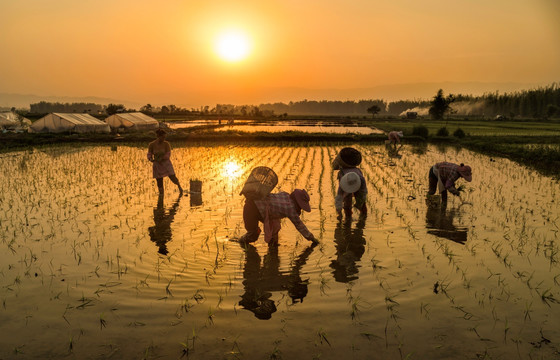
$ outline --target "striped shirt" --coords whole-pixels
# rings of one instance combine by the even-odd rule
[[[291,221],[304,238],[309,239],[313,237],[312,233],[308,229],[302,221],[300,217],[300,213],[296,212],[296,207],[290,196],[287,192],[280,192],[278,193],[270,194],[262,200],[254,200],[255,204],[264,220],[265,234],[265,239],[267,242],[280,231],[280,219],[287,218]]]
[[[438,172],[439,178],[444,185],[445,189],[450,191],[452,193],[457,193],[457,190],[455,188],[455,183],[461,176],[457,170],[459,165],[453,163],[445,162],[441,162],[434,165]]]

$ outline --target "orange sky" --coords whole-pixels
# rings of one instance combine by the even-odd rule
[[[70,96],[96,96],[138,103],[169,104],[191,107],[218,103],[255,104],[272,101],[302,100],[297,89],[315,89],[319,98],[328,98],[328,89],[348,90],[398,84],[456,82],[509,83],[543,85],[560,81],[560,0],[308,0],[259,1],[97,0],[28,0],[20,1],[0,0],[0,11],[3,15],[0,36],[0,93]],[[221,30],[230,28],[245,31],[252,40],[252,51],[248,58],[237,63],[229,63],[218,58],[214,51],[214,40]],[[337,91],[344,101],[356,92]],[[372,92],[370,97],[392,97]]]

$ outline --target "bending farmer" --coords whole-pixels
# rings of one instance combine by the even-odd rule
[[[462,163],[459,165],[447,162],[441,162],[432,166],[429,172],[429,189],[428,194],[431,195],[435,194],[436,190],[441,194],[444,204],[447,200],[447,191],[451,192],[454,196],[459,196],[459,191],[455,186],[455,182],[461,177],[470,183],[472,180],[472,174],[471,167],[467,166]]]
[[[241,242],[250,243],[257,240],[261,231],[258,225],[259,221],[264,225],[265,240],[270,246],[278,244],[278,234],[281,228],[281,219],[288,218],[302,235],[303,237],[312,242],[318,242],[302,221],[300,217],[302,210],[309,212],[311,211],[309,203],[310,198],[307,192],[301,189],[295,189],[292,193],[282,192],[270,194],[261,199],[246,198],[243,213],[243,217],[245,228],[247,233],[238,240]]]

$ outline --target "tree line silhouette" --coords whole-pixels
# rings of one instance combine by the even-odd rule
[[[156,107],[149,104],[142,107],[140,111],[150,114],[161,114],[178,115],[193,114],[198,115],[270,117],[284,117],[288,115],[365,116],[369,113],[373,116],[400,116],[409,111],[425,110],[425,115],[430,115],[435,118],[442,118],[443,115],[429,110],[437,101],[442,99],[443,93],[441,88],[431,100],[403,100],[388,102],[382,99],[376,99],[352,101],[323,100],[319,101],[309,100],[269,103],[256,105],[231,105],[219,104],[214,107],[204,106],[199,109],[187,109],[171,105]],[[502,94],[498,92],[484,94],[479,96],[456,94],[449,94],[447,100],[453,99],[444,112],[449,115],[464,116],[480,116],[486,118],[500,116],[511,118],[515,117],[532,118],[547,118],[560,116],[560,89],[557,83],[548,86],[534,89]],[[95,114],[104,113],[109,114],[117,112],[132,111],[121,104],[115,104],[103,105],[91,103],[54,103],[42,101],[30,105],[30,113],[42,114],[53,112],[90,113]]]
[[[96,114],[100,113],[104,111],[104,106],[100,104],[79,102],[80,103],[69,103],[51,102],[41,101],[39,102],[30,104],[30,112],[33,113],[39,114],[55,112],[62,113],[87,113]]]
[[[518,117],[546,118],[560,116],[560,89],[557,83],[536,89],[501,94],[497,92],[484,94],[479,96],[456,94],[456,95],[449,94],[443,102],[443,90],[439,90],[432,100],[402,100],[391,102],[387,102],[383,100],[335,101],[311,101],[305,100],[296,102],[265,104],[258,106],[261,110],[265,109],[278,114],[319,115],[359,115],[364,116],[368,113],[383,115],[400,116],[405,112],[417,109],[425,109],[433,118],[442,118],[444,113],[449,114],[493,117],[500,115],[507,117]],[[441,113],[428,110],[433,107],[435,101],[445,110]],[[380,107],[378,112],[371,111],[376,107]]]

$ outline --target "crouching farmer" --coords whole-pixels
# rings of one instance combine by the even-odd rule
[[[401,142],[401,138],[403,137],[403,132],[401,131],[392,131],[388,133],[388,143],[397,145],[396,144]]]
[[[244,225],[247,232],[238,241],[246,244],[257,240],[261,232],[258,222],[262,222],[264,226],[265,241],[271,246],[278,245],[278,234],[281,228],[281,219],[288,218],[302,235],[306,239],[314,243],[319,242],[301,220],[300,216],[302,210],[307,212],[311,211],[309,203],[310,198],[307,192],[301,189],[295,189],[292,193],[282,192],[270,194],[261,199],[253,199],[247,196],[243,210],[243,215]]]
[[[460,178],[464,178],[468,182],[472,182],[472,174],[471,167],[467,166],[462,163],[459,165],[447,162],[441,162],[432,166],[429,172],[429,188],[428,195],[434,195],[438,191],[441,195],[441,200],[444,205],[447,201],[447,191],[451,192],[454,196],[459,196],[460,192],[455,186],[455,182]]]

